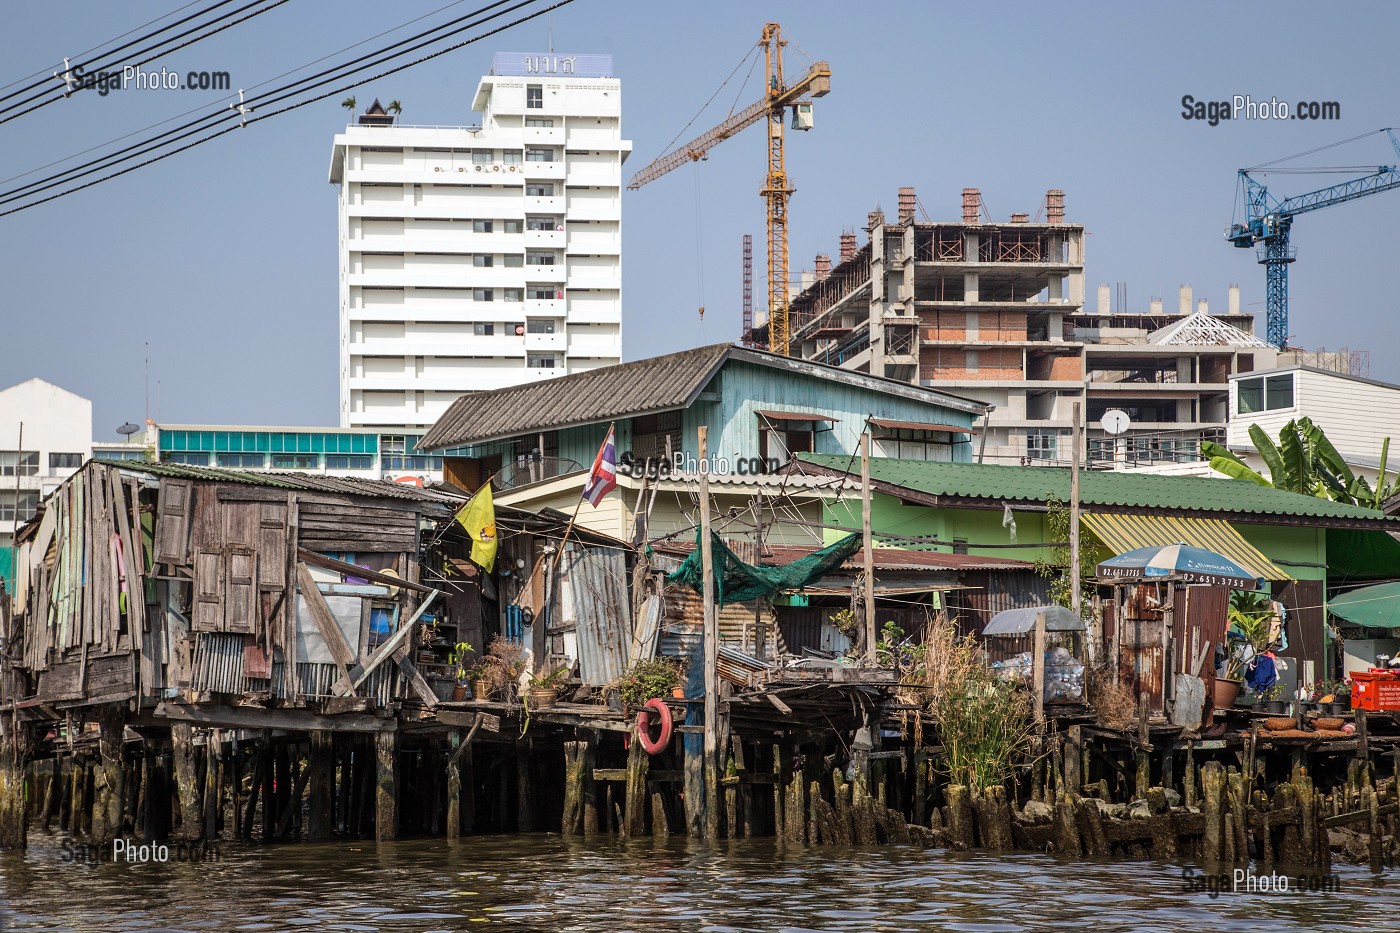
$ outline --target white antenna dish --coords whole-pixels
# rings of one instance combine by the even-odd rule
[[[1132,423],[1127,413],[1120,409],[1109,409],[1100,420],[1100,425],[1106,433],[1115,436],[1120,435],[1127,431]]]

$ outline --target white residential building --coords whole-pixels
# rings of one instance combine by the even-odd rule
[[[0,549],[12,547],[15,528],[33,516],[40,500],[78,469],[91,453],[92,406],[89,400],[37,377],[0,391]],[[0,567],[8,553],[0,551]]]
[[[1275,443],[1286,423],[1306,416],[1319,426],[1353,471],[1373,482],[1377,473],[1384,438],[1391,438],[1386,473],[1393,476],[1400,463],[1400,386],[1358,376],[1291,363],[1292,353],[1283,353],[1278,368],[1232,376],[1227,446],[1264,474],[1269,475],[1249,436],[1250,426],[1258,424]]]
[[[329,181],[339,186],[340,290],[340,426],[344,427],[427,429],[459,395],[620,363],[621,356],[621,170],[632,144],[621,136],[620,84],[608,55],[497,53],[471,104],[482,115],[479,127],[399,126],[377,103],[334,140]]]

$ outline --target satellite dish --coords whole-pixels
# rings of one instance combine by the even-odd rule
[[[1121,409],[1109,409],[1102,417],[1100,423],[1105,432],[1115,436],[1123,434],[1131,425],[1130,417]]]
[[[130,422],[127,422],[116,429],[117,433],[124,436],[129,436],[133,435],[141,430],[140,426]]]

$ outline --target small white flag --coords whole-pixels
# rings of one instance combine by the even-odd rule
[[[1003,527],[1009,528],[1009,537],[1010,543],[1016,543],[1017,539],[1017,527],[1012,510],[1008,504],[1004,504],[1004,509],[1002,523]]]

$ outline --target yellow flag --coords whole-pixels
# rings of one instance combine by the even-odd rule
[[[488,481],[457,514],[456,519],[472,539],[471,559],[489,573],[493,568],[498,544],[491,487]]]

